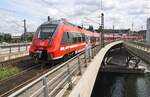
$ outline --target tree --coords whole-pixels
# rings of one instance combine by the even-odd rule
[[[30,42],[32,41],[33,37],[33,35],[31,35],[27,37],[27,41]]]
[[[3,35],[4,42],[11,42],[11,34],[4,34],[4,37]]]
[[[0,32],[0,43],[4,41],[3,36],[2,32],[1,34]]]
[[[94,30],[93,26],[90,25],[88,29],[89,30],[93,32]]]

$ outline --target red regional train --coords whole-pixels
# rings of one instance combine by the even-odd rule
[[[29,50],[29,55],[34,58],[49,60],[54,60],[62,58],[73,55],[78,52],[85,49],[86,45],[86,41],[89,37],[90,41],[90,45],[98,45],[99,43],[100,33],[92,32],[72,24],[63,19],[61,20],[51,20],[44,23],[39,26],[36,32],[36,33],[33,38],[32,43]]]
[[[76,53],[81,51],[85,49],[87,46],[87,41],[90,40],[90,43],[88,43],[88,46],[100,45],[100,34],[102,33],[93,32],[72,24],[68,22],[64,19],[60,19],[62,20],[50,20],[40,25],[37,30],[36,33],[33,38],[32,43],[29,50],[29,55],[34,58],[36,59],[53,60],[64,58],[75,55]],[[122,40],[138,39],[137,36],[127,36],[129,35],[122,36],[118,34],[117,35],[113,34],[104,34],[104,38],[105,42],[117,40],[123,39]]]

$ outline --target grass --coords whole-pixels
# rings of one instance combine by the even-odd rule
[[[11,76],[16,74],[20,72],[20,70],[16,67],[0,67],[0,80],[4,79]]]

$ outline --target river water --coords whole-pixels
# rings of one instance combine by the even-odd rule
[[[136,74],[122,74],[112,73],[114,74],[110,73],[99,73],[93,90],[92,93],[91,97],[150,97],[150,73],[138,75]]]

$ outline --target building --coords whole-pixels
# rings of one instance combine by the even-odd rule
[[[138,30],[138,35],[144,36],[143,37],[145,41],[146,38],[146,34],[147,30],[140,30],[139,32]]]
[[[130,29],[103,29],[103,32],[106,33],[111,33],[124,34],[129,34],[130,33]],[[100,32],[97,30],[96,30],[96,31]]]
[[[23,37],[29,37],[33,36],[35,32],[27,32],[25,33],[24,33],[20,36]]]
[[[23,41],[27,40],[25,41],[31,41],[35,32],[25,32],[27,33],[23,33],[21,36],[21,40],[25,40]]]
[[[21,36],[12,36],[12,40],[11,38],[12,43],[17,43],[21,41]]]
[[[106,33],[111,33],[124,34],[129,34],[130,33],[130,29],[104,29],[103,32]]]

